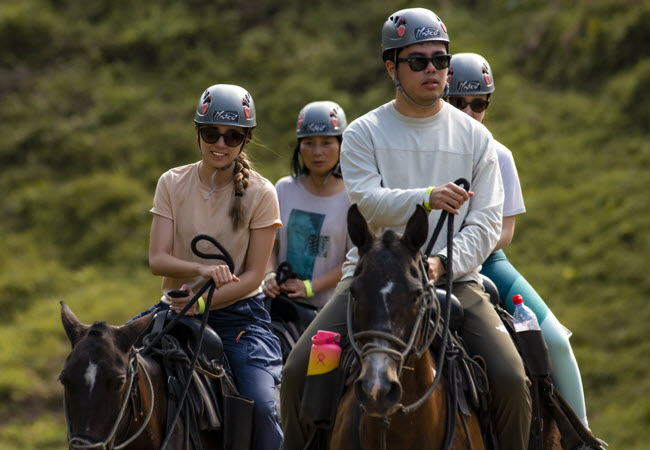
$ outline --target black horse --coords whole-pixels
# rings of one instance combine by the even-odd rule
[[[100,321],[90,325],[82,324],[67,305],[62,302],[61,317],[63,325],[72,347],[59,378],[64,388],[64,406],[68,430],[69,448],[74,449],[88,449],[93,448],[147,450],[162,447],[167,435],[166,428],[168,402],[167,387],[167,376],[164,369],[157,360],[138,351],[134,345],[151,324],[153,313],[118,327]],[[223,449],[222,431],[200,431],[200,445],[189,444],[189,448]],[[174,449],[183,448],[188,427],[182,418],[176,422],[169,438],[167,448]]]

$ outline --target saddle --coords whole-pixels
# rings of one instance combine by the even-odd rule
[[[192,317],[182,317],[151,351],[158,356],[167,376],[168,387],[167,432],[171,430],[179,409],[184,423],[189,429],[189,437],[194,447],[198,449],[202,448],[198,431],[223,431],[224,448],[242,450],[248,450],[250,446],[254,402],[240,395],[226,357],[221,339],[215,331],[207,325],[203,331],[201,345],[194,369],[188,379],[189,367],[201,335],[201,321]],[[156,312],[150,334],[144,338],[144,342],[149,341],[163,330],[168,323],[174,318],[175,314],[168,310]],[[185,387],[189,382],[189,387],[182,405],[181,400]]]

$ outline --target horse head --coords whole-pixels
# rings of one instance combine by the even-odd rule
[[[104,322],[96,322],[91,325],[82,324],[67,305],[61,301],[61,317],[64,328],[72,347],[59,378],[64,388],[64,403],[66,418],[68,425],[68,437],[71,449],[75,447],[74,442],[80,442],[79,448],[89,448],[101,444],[106,448],[112,448],[119,430],[117,426],[123,412],[122,406],[128,399],[137,364],[133,345],[150,324],[153,315],[143,317],[117,328]]]
[[[389,229],[378,238],[371,233],[366,222],[355,204],[348,211],[348,229],[352,242],[358,247],[359,259],[350,290],[349,323],[350,339],[360,357],[361,372],[355,383],[355,394],[367,413],[373,416],[386,416],[394,412],[402,396],[400,376],[404,361],[412,350],[415,338],[422,326],[422,300],[424,293],[423,277],[419,252],[428,235],[428,219],[424,208],[418,206],[408,222],[404,234],[400,236]]]

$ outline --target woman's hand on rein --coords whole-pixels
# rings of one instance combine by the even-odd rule
[[[275,276],[270,276],[262,282],[262,290],[264,294],[268,297],[272,298],[276,298],[280,293],[280,289],[275,279]]]
[[[183,308],[187,305],[194,296],[194,292],[190,287],[185,284],[184,283],[180,289],[187,292],[188,296],[175,298],[166,295],[166,298],[171,301],[170,308],[173,312],[180,313]],[[192,308],[185,312],[185,316],[193,316],[198,313],[199,309],[199,305],[197,300]]]
[[[222,286],[232,281],[236,282],[240,281],[238,277],[231,273],[227,265],[216,265],[212,266],[203,266],[201,271],[201,275],[205,278],[210,278],[214,281],[216,290]]]
[[[280,287],[282,290],[286,291],[289,298],[306,298],[307,294],[305,285],[303,281],[299,279],[292,278],[284,282]]]

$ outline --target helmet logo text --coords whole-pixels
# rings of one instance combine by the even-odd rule
[[[327,129],[327,125],[324,123],[308,123],[305,128],[306,128],[305,132],[314,133],[325,132]]]
[[[414,32],[415,39],[420,40],[421,40],[433,37],[438,37],[440,34],[440,32],[437,28],[433,27],[424,27],[420,28],[417,28]]]
[[[222,111],[215,111],[213,114],[213,121],[217,121],[238,122],[239,116],[237,112],[233,111],[226,111],[220,110]]]
[[[463,92],[467,92],[480,90],[480,81],[470,80],[466,81],[464,81],[458,82],[457,86],[457,90]]]

